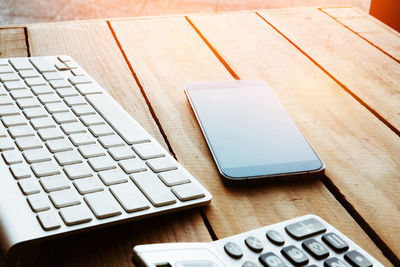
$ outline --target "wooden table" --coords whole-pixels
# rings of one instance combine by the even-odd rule
[[[67,54],[73,57],[118,100],[120,104],[154,136],[195,176],[207,187],[214,197],[209,206],[69,237],[44,243],[37,264],[44,266],[131,266],[131,250],[134,245],[153,242],[210,241],[309,213],[317,214],[335,226],[386,265],[400,266],[400,34],[355,8],[339,7],[335,8],[313,8],[251,11],[231,13],[55,23],[2,27],[0,31],[0,57]],[[259,78],[268,82],[292,117],[326,164],[326,175],[322,180],[286,183],[276,183],[244,188],[230,188],[223,185],[195,118],[183,92],[184,85],[192,81],[246,79]],[[0,266],[4,266],[4,259],[0,256]]]

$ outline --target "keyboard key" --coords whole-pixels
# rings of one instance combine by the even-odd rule
[[[27,89],[27,87],[25,83],[23,82],[25,81],[19,80],[21,81],[16,81],[4,82],[4,86],[7,90],[12,91],[10,90]]]
[[[61,102],[61,101],[58,96],[53,93],[54,94],[50,94],[40,95],[38,97],[39,100],[43,105],[49,103],[54,103]]]
[[[81,116],[80,119],[84,125],[88,127],[94,125],[100,125],[105,124],[104,120],[98,115],[97,114],[95,115],[91,115]]]
[[[65,134],[70,135],[68,134],[80,133],[84,133],[86,132],[86,128],[82,123],[78,122],[74,122],[72,123],[66,123],[61,125],[61,127]]]
[[[242,266],[243,267],[257,267],[260,266],[255,263],[251,261],[245,261]]]
[[[49,62],[48,62],[46,58],[40,57],[33,57],[29,59],[29,60],[40,73],[49,72],[55,72],[56,70],[56,68]]]
[[[61,112],[68,112],[69,110],[67,106],[63,103],[62,102],[58,103],[49,103],[45,105],[45,107],[48,112],[48,113],[53,114]]]
[[[36,163],[40,162],[49,161],[51,160],[51,157],[47,150],[43,148],[39,148],[41,149],[37,149],[27,150],[23,152],[23,155],[27,162],[31,164],[32,163]]]
[[[56,208],[61,208],[74,205],[77,205],[81,203],[80,199],[75,190],[70,189],[66,189],[66,190],[57,191],[49,193],[49,195],[50,199]]]
[[[10,170],[15,179],[22,179],[31,177],[31,172],[29,171],[29,167],[25,164],[15,164],[10,167]]]
[[[80,163],[82,163],[82,159],[78,152],[73,150],[72,151],[68,151],[56,153],[54,156],[58,163],[62,166]]]
[[[76,180],[73,183],[80,194],[85,194],[92,193],[96,192],[103,191],[103,186],[97,177],[90,177],[88,178],[84,178]]]
[[[87,145],[79,147],[78,150],[84,158],[88,159],[88,158],[104,156],[106,155],[105,150],[98,144],[93,144],[91,145]]]
[[[321,259],[325,258],[329,256],[329,252],[324,245],[323,245],[319,242],[313,238],[307,240],[302,243],[302,247],[312,256],[317,259]]]
[[[2,156],[5,162],[9,165],[13,164],[22,163],[23,159],[20,153],[20,151],[12,150],[2,151]]]
[[[266,237],[274,244],[280,246],[284,244],[285,242],[285,241],[282,235],[278,232],[274,230],[270,230],[266,233]]]
[[[46,145],[51,152],[54,153],[66,151],[68,151],[73,149],[73,145],[67,140],[69,139],[56,139],[58,140],[54,140],[48,141],[47,140]]]
[[[0,79],[4,84],[4,82],[13,81],[19,81],[21,80],[20,76],[16,73],[2,73],[4,74],[0,74]]]
[[[233,242],[228,242],[224,245],[224,249],[227,254],[231,257],[235,259],[239,259],[244,256],[242,250],[239,245]]]
[[[11,97],[15,100],[20,99],[27,98],[31,98],[33,97],[33,93],[28,89],[23,89],[25,90],[15,90],[10,92]]]
[[[88,163],[81,163],[79,164],[70,165],[63,167],[64,171],[71,180],[93,176],[91,168],[86,164]]]
[[[146,171],[147,169],[145,163],[137,158],[131,158],[133,159],[128,159],[119,161],[119,166],[123,169],[125,173],[129,174],[137,172]]]
[[[37,77],[35,78],[26,78],[25,81],[26,84],[33,89],[32,87],[35,86],[43,85],[47,85],[46,81],[41,77]]]
[[[57,229],[61,227],[60,220],[58,215],[52,211],[42,211],[44,212],[39,212],[37,216],[39,222],[43,229],[47,231]]]
[[[1,119],[3,123],[6,127],[10,127],[14,126],[25,125],[27,124],[27,122],[24,116],[20,115],[15,115],[13,116],[8,116],[4,117]]]
[[[203,190],[199,187],[193,183],[188,183],[184,184],[175,186],[172,188],[172,192],[182,201],[186,201],[201,198],[205,196]]]
[[[39,129],[37,133],[38,133],[39,137],[44,141],[54,140],[59,139],[63,139],[64,137],[64,135],[62,131],[58,128],[52,127],[54,128],[49,128]]]
[[[48,162],[35,163],[31,165],[31,168],[35,175],[38,177],[48,176],[53,175],[60,174],[60,172],[57,165],[52,161],[48,161]]]
[[[262,241],[257,238],[253,236],[250,236],[245,239],[245,243],[248,248],[254,252],[259,253],[263,251],[264,246],[262,242]]]
[[[371,267],[373,266],[371,262],[363,255],[357,251],[355,250],[351,250],[344,255],[345,260],[349,262],[352,266],[359,267]]]
[[[297,240],[305,239],[306,238],[322,233],[326,231],[325,227],[321,222],[314,218],[310,218],[303,221],[302,221],[287,225],[285,228],[286,232],[291,236]]]
[[[79,106],[74,106],[73,105],[72,110],[77,116],[90,115],[96,114],[95,110],[90,106],[88,105],[77,105]]]
[[[55,89],[64,88],[70,88],[71,86],[71,85],[67,80],[63,79],[56,79],[58,80],[53,80],[48,83]]]
[[[324,266],[327,267],[348,267],[350,266],[341,260],[335,257],[333,257],[328,259],[324,262]]]
[[[2,137],[4,138],[0,138],[0,151],[5,151],[14,149],[14,144],[12,140],[6,137]]]
[[[146,196],[154,206],[158,207],[172,204],[176,203],[176,199],[172,193],[158,178],[155,174],[149,171],[141,172],[134,174],[130,176],[133,181]]]
[[[55,63],[55,67],[60,71],[70,70],[69,69],[65,64],[64,64],[60,62],[56,62],[58,63]]]
[[[17,99],[16,102],[19,108],[22,109],[36,107],[40,107],[41,105],[37,99],[33,98],[20,98],[22,99]]]
[[[119,136],[115,135],[112,135],[108,136],[103,136],[98,138],[99,141],[104,148],[109,148],[121,146],[125,145],[125,144],[121,138]]]
[[[304,265],[308,263],[309,261],[309,259],[307,255],[301,250],[295,246],[291,245],[290,246],[284,247],[281,251],[282,255],[290,261],[293,265],[298,266]]]
[[[86,205],[82,204],[73,206],[70,207],[62,208],[59,213],[65,224],[69,226],[90,222],[92,219],[92,215],[90,211]]]
[[[6,116],[19,115],[20,113],[20,111],[18,107],[14,105],[9,105],[5,106],[0,106],[0,115],[1,117]]]
[[[31,195],[27,197],[27,200],[30,206],[34,212],[38,212],[45,211],[50,209],[49,201],[47,197],[47,196],[40,194],[34,194],[36,195]]]
[[[138,156],[144,160],[154,158],[163,157],[165,156],[164,152],[162,152],[160,148],[156,146],[152,143],[151,142],[147,142],[147,143],[138,144],[133,146],[133,150],[138,154]]]
[[[47,85],[32,86],[31,89],[32,91],[36,96],[46,94],[53,94],[54,92],[54,91],[50,86],[46,84]]]
[[[33,70],[23,70],[19,71],[19,73],[20,77],[25,79],[26,78],[31,78],[40,77],[40,75],[37,71],[32,69]]]
[[[96,137],[111,135],[115,134],[114,133],[113,129],[110,126],[106,125],[93,125],[89,127],[89,131]]]
[[[118,169],[111,169],[113,170],[109,170],[103,171],[98,173],[98,175],[105,185],[111,185],[115,184],[124,183],[128,181],[128,177],[122,170]]]
[[[15,142],[17,146],[20,150],[26,150],[31,149],[42,148],[43,146],[40,140],[35,136],[36,137],[27,137],[17,138]]]
[[[57,113],[56,113],[52,116],[57,123],[59,124],[66,123],[77,122],[77,118],[76,117],[72,112],[68,111],[67,112]]]
[[[129,213],[142,210],[149,209],[150,207],[147,200],[146,200],[141,192],[130,182],[130,183],[115,185],[110,187],[111,192],[121,205],[125,211]]]
[[[0,97],[0,104],[1,106],[8,105],[12,105],[14,102],[14,100],[7,95],[3,95],[1,96]]]
[[[331,232],[331,233],[324,234],[322,237],[322,239],[330,248],[339,253],[348,250],[349,247],[346,241],[345,241],[335,233]]]
[[[174,171],[169,171],[161,173],[158,174],[158,176],[167,186],[171,186],[183,184],[191,182],[190,181],[190,180],[182,171],[178,170],[172,170]]]
[[[102,157],[92,158],[88,160],[89,165],[96,171],[102,171],[116,168],[116,165],[114,161],[108,156],[104,156]]]
[[[19,71],[22,70],[32,70],[33,68],[32,64],[29,62],[28,58],[12,58],[10,59],[9,60],[10,64],[17,70]]]
[[[63,77],[60,73],[56,72],[50,72],[48,73],[44,73],[43,76],[46,80],[50,81],[52,80],[56,80],[63,79]]]
[[[25,137],[30,136],[34,136],[34,131],[30,126],[26,125],[21,125],[23,126],[18,126],[10,127],[8,130],[9,133],[12,138]]]
[[[95,94],[102,93],[102,90],[98,85],[94,84],[77,84],[76,87],[79,92],[83,95]]]
[[[80,96],[69,96],[64,98],[65,103],[70,107],[80,105],[87,105],[87,102],[84,97]]]
[[[19,181],[18,184],[21,190],[24,195],[30,195],[40,193],[40,187],[36,179],[28,178],[30,179],[24,179]]]
[[[80,134],[71,134],[69,137],[69,138],[75,146],[87,145],[91,144],[95,144],[96,142],[93,136],[87,133],[82,133]]]
[[[177,169],[177,167],[175,163],[169,158],[168,157],[165,157],[161,158],[151,159],[145,162],[154,172],[160,172],[172,170]]]
[[[119,147],[113,147],[108,150],[109,154],[111,155],[114,160],[121,160],[125,159],[134,158],[135,156],[135,155],[131,148],[126,146],[121,146]]]
[[[68,189],[70,188],[67,177],[63,174],[58,174],[60,175],[56,175],[43,177],[40,179],[40,183],[44,190],[49,193],[50,192],[66,189]]]
[[[262,265],[268,267],[286,267],[286,265],[283,261],[282,259],[272,252],[268,252],[259,256],[259,260]]]
[[[74,85],[81,84],[85,84],[92,83],[92,81],[86,76],[73,76],[75,77],[71,77],[68,79],[70,83]]]
[[[42,107],[37,107],[35,108],[28,108],[23,110],[23,112],[28,119],[40,118],[41,117],[47,117],[47,113],[45,109]]]
[[[128,114],[128,113],[120,111],[120,107],[114,101],[110,101],[110,98],[105,95],[101,94],[95,94],[91,95],[87,95],[86,98],[92,105],[102,116],[113,128],[116,132],[120,134],[123,139],[129,144],[133,144],[145,142],[151,141],[150,140],[138,124],[133,121]],[[128,121],[131,123],[126,123]]]
[[[84,198],[86,202],[96,217],[100,219],[115,216],[122,214],[120,207],[114,197],[107,191],[102,191],[104,192],[99,192],[86,195],[85,196]]]
[[[6,65],[1,65],[0,68],[0,74],[9,73],[14,73],[14,69],[10,66]]]

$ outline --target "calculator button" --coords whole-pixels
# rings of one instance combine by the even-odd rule
[[[335,257],[333,257],[328,259],[324,262],[324,266],[327,267],[348,267],[350,266],[341,260]]]
[[[315,258],[317,259],[321,259],[325,258],[329,256],[329,253],[325,246],[313,238],[307,240],[302,243],[302,247],[310,254]]]
[[[321,222],[314,218],[310,218],[302,221],[290,224],[285,227],[285,229],[289,235],[298,240],[304,239],[324,232],[327,231],[325,227]]]
[[[225,244],[224,247],[225,252],[231,257],[235,259],[240,259],[243,255],[242,248],[241,250],[240,246],[235,243],[231,242],[229,242]]]
[[[348,250],[349,247],[347,243],[335,233],[332,232],[330,233],[325,234],[322,236],[322,240],[331,248],[335,251],[340,253],[345,251]]]
[[[299,266],[307,264],[309,260],[308,256],[301,250],[295,246],[291,245],[282,249],[281,252],[290,262],[296,266]]]
[[[278,257],[278,256],[271,252],[267,252],[269,253],[265,253],[259,256],[259,260],[262,265],[266,267],[285,267],[286,265],[282,260],[282,259]]]
[[[257,267],[260,266],[255,263],[251,261],[245,261],[242,265],[242,267]]]
[[[281,246],[282,245],[286,242],[285,241],[282,235],[278,232],[274,230],[269,230],[266,234],[267,237],[273,244]]]
[[[261,252],[263,249],[263,243],[257,238],[253,236],[250,236],[246,238],[245,241],[246,246],[251,250],[257,253]]]
[[[352,266],[359,267],[371,267],[373,266],[371,262],[364,256],[362,254],[355,250],[351,250],[344,255],[345,260],[349,262]]]

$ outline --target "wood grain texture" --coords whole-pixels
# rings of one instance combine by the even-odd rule
[[[382,23],[380,23],[375,19],[369,15],[355,8],[322,8],[321,10],[325,12],[336,20],[340,23],[347,27],[354,32],[367,40],[380,49],[387,53],[395,59],[400,63],[400,34]]]
[[[0,58],[27,56],[28,53],[25,39],[24,28],[14,28],[12,29],[0,29]],[[5,267],[5,259],[1,250],[0,252],[0,267]]]
[[[105,21],[92,23],[52,24],[33,25],[28,27],[29,42],[32,56],[67,54],[73,57],[90,74],[141,124],[161,143],[166,146],[156,124],[153,119],[141,93]],[[159,242],[195,241],[210,241],[211,239],[198,210],[196,209],[172,215],[168,215],[143,221],[126,224],[81,235],[74,236],[68,239],[55,240],[46,245],[41,253],[38,264],[48,266],[131,266],[132,247],[136,244]]]
[[[306,57],[259,17],[255,14],[239,14],[227,16],[190,16],[193,22],[239,76],[244,79],[260,78],[268,82],[274,89],[283,104],[298,126],[325,162],[327,175],[344,196],[386,243],[390,248],[399,253],[400,226],[396,222],[400,221],[399,208],[400,198],[397,193],[400,189],[398,178],[400,171],[400,156],[398,152],[400,148],[400,139],[373,115],[355,100]],[[353,239],[357,240],[359,234],[348,232]],[[334,225],[341,226],[339,221],[332,221]],[[236,29],[231,32],[226,29]],[[370,252],[375,252],[371,246]],[[287,17],[286,12],[281,15]],[[325,47],[330,43],[323,43]],[[322,212],[317,209],[315,213]],[[278,13],[273,16],[279,17]]]
[[[400,78],[400,64],[364,40],[335,21],[330,17],[318,9],[304,9],[300,12],[295,10],[284,12],[262,12],[263,16],[273,25],[325,69],[329,73],[356,95],[373,110],[400,132],[400,93],[400,83],[398,82]]]
[[[27,49],[25,39],[24,28],[14,28],[10,29],[0,29],[0,58],[24,56],[27,56]]]
[[[214,197],[211,205],[204,208],[208,219],[218,238],[222,238],[245,231],[308,213],[315,213],[327,220],[373,254],[386,265],[391,265],[375,245],[320,181],[285,182],[241,188],[231,188],[223,185],[199,127],[183,92],[183,88],[186,83],[195,81],[232,79],[222,65],[197,35],[184,18],[143,20],[111,22],[111,24],[146,93],[179,161],[187,168],[210,190]],[[346,131],[332,137],[327,135],[335,133],[334,129],[341,126],[339,119],[348,117],[347,111],[354,111],[358,115],[365,116],[371,120],[375,126],[381,127],[381,124],[300,53],[273,31],[268,31],[260,18],[253,14],[237,15],[207,16],[194,18],[195,24],[204,23],[200,28],[202,33],[221,38],[217,50],[226,57],[228,63],[234,70],[238,69],[244,78],[262,78],[279,87],[281,97],[290,110],[296,121],[303,129],[317,129],[320,136],[315,140],[319,153],[324,151],[319,140],[335,141],[327,144],[330,148],[335,147],[348,136]],[[318,112],[321,105],[329,99],[336,108],[341,103],[348,104],[348,109],[329,110],[327,105],[324,109],[326,113]],[[334,121],[328,128],[318,128],[320,116],[325,120]],[[334,150],[330,153],[334,161],[343,162],[341,154]],[[357,176],[357,171],[349,168],[345,169],[353,176]],[[326,88],[321,95],[316,94],[316,89]],[[312,136],[308,130],[305,135]]]

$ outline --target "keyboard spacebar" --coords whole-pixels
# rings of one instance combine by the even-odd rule
[[[102,94],[97,94],[93,95],[86,95],[85,97],[88,101],[102,116],[114,129],[128,144],[135,144],[150,141],[146,134],[136,122],[132,120],[128,113],[124,112],[114,100],[110,97],[106,95]]]

